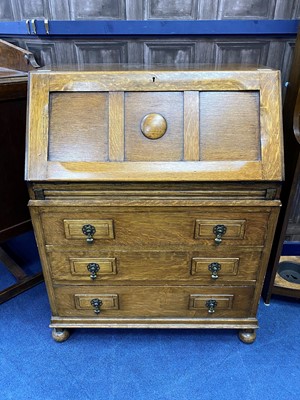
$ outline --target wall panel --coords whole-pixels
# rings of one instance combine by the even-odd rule
[[[1,0],[0,15],[0,20],[18,20],[36,18],[44,18],[62,20],[103,19],[101,20],[109,19],[116,20],[123,19],[127,20],[134,19],[183,19],[187,20],[208,19],[294,19],[300,17],[300,7],[299,0],[184,0],[104,0],[17,0]]]
[[[146,65],[161,64],[161,63],[168,64],[176,64],[174,65],[183,64],[195,63],[195,43],[188,43],[184,41],[180,42],[181,41],[162,41],[156,41],[154,42],[145,42],[144,47],[144,62]]]
[[[215,44],[217,48],[216,51],[216,64],[234,64],[238,63],[258,65],[266,65],[267,58],[270,42],[266,41],[256,40],[258,41],[240,41],[216,42]]]
[[[198,0],[184,0],[186,1],[179,0],[175,0],[167,2],[164,0],[146,0],[145,3],[145,19],[172,19],[181,20],[179,19],[187,20],[191,19],[192,20],[198,19]]]
[[[84,0],[86,1],[78,0],[69,0],[70,19],[75,20],[102,19],[106,20],[111,19],[126,19],[126,13],[125,0]]]
[[[273,19],[275,11],[276,0],[265,0],[263,1],[259,0],[239,1],[225,0],[219,1],[218,19]]]
[[[128,62],[128,50],[126,41],[121,42],[107,41],[102,42],[88,41],[75,41],[74,44],[75,48],[75,52],[76,62],[79,65],[88,64],[111,63],[115,63],[119,64]]]

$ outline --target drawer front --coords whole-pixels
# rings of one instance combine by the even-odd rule
[[[46,244],[90,246],[90,245],[102,247],[117,246],[152,247],[181,246],[194,246],[207,245],[211,246],[262,245],[265,239],[269,215],[268,211],[264,210],[251,209],[243,207],[228,208],[224,207],[199,209],[181,207],[159,209],[150,207],[146,209],[125,207],[115,208],[110,207],[94,208],[81,212],[71,207],[58,209],[54,208],[41,213],[43,227],[45,236]],[[92,226],[94,233],[89,234],[83,231],[85,226]]]
[[[77,287],[64,286],[55,288],[56,299],[59,316],[81,316],[90,317],[95,316],[100,321],[102,317],[194,317],[204,318],[233,317],[244,317],[248,316],[252,305],[252,300],[254,292],[254,287],[250,286],[238,287],[218,287],[212,288],[197,286],[187,286],[183,287],[175,286],[164,287],[154,286],[108,287],[104,286],[100,288],[88,287]]]
[[[180,281],[188,283],[195,281],[205,284],[214,285],[224,282],[232,282],[255,281],[261,258],[261,251],[249,248],[231,249],[223,250],[220,246],[216,249],[206,249],[201,252],[167,251],[116,251],[108,252],[98,251],[94,248],[89,251],[61,251],[54,249],[50,246],[48,250],[48,257],[53,280],[58,282],[63,281],[83,282],[97,285],[107,281],[111,284],[124,281]]]

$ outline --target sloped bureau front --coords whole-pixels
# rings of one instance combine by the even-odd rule
[[[41,71],[31,74],[30,81],[26,167],[26,178],[29,183],[31,200],[29,204],[37,240],[52,312],[51,325],[54,339],[61,342],[69,336],[68,327],[140,327],[235,328],[240,330],[240,339],[248,344],[254,341],[257,324],[256,313],[280,205],[279,196],[283,165],[282,160],[280,101],[280,81],[278,72],[266,69],[249,69],[211,71],[192,68],[179,71],[154,68],[149,71],[136,66],[132,69],[123,67],[102,68],[92,71]]]
[[[91,181],[200,181],[223,181],[280,180],[282,175],[281,154],[281,131],[279,81],[279,72],[261,69],[246,71],[201,71],[155,71],[108,71],[83,73],[75,72],[40,72],[31,76],[30,85],[30,108],[36,110],[36,117],[29,118],[28,127],[30,133],[27,150],[27,180],[75,180],[79,178]],[[143,124],[148,115],[157,117],[148,119],[146,130],[161,129],[157,124],[158,118],[162,121],[164,133],[155,138],[143,133]],[[157,79],[152,81],[153,73]]]

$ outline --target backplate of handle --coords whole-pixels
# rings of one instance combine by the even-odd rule
[[[93,280],[97,278],[97,272],[99,272],[100,268],[99,264],[95,263],[90,263],[87,265],[87,269],[90,273],[90,278]]]
[[[207,300],[205,305],[208,309],[208,313],[212,314],[213,313],[215,312],[215,308],[217,307],[217,301],[212,299],[208,300]]]
[[[102,300],[98,299],[99,298],[95,298],[90,301],[91,306],[95,309],[94,310],[95,314],[99,315],[101,311],[100,308],[101,307],[103,303]]]
[[[94,238],[93,237],[96,232],[96,228],[93,225],[89,224],[85,224],[87,225],[83,225],[82,230],[83,234],[87,236],[87,238],[86,240],[88,244],[92,244],[94,240]]]
[[[214,240],[216,245],[220,245],[222,241],[222,236],[225,235],[225,234],[227,230],[226,226],[221,224],[217,224],[213,229],[213,232],[215,236],[216,236]]]
[[[214,262],[208,265],[208,270],[212,273],[211,276],[212,279],[218,279],[219,277],[218,273],[221,269],[221,264],[218,263],[218,262]]]

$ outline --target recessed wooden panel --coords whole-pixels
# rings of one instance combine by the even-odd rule
[[[105,41],[107,42],[83,41],[76,41],[74,44],[75,50],[79,65],[90,64],[104,64],[102,63],[113,64],[126,63],[128,60],[128,54],[127,43],[125,42]]]
[[[64,224],[65,236],[68,239],[85,239],[87,236],[83,233],[82,229],[84,225],[90,224],[95,228],[95,232],[93,235],[93,239],[114,239],[114,231],[113,220],[107,219],[108,220],[103,219],[99,219],[95,220],[91,219],[84,220],[80,220],[74,219],[76,220],[64,220]]]
[[[108,95],[104,93],[82,92],[84,93],[66,93],[50,93],[50,100],[49,145],[48,159],[51,161],[106,161],[108,158]]]
[[[71,274],[75,277],[88,277],[90,280],[90,274],[88,271],[87,267],[89,263],[95,263],[99,265],[99,271],[97,272],[97,276],[106,275],[114,275],[117,273],[116,264],[116,258],[100,258],[95,257],[95,258],[69,258],[70,270]]]
[[[219,225],[223,225],[226,227],[226,231],[224,235],[222,235],[222,239],[243,239],[245,235],[245,228],[246,220],[239,220],[209,219],[197,219],[195,222],[195,239],[204,238],[215,237],[213,230],[215,226]]]
[[[269,19],[273,17],[275,10],[276,0],[241,0],[237,1],[229,0],[221,0],[220,3],[220,12],[219,10],[220,19]]]
[[[183,64],[187,65],[191,63],[195,62],[195,43],[185,42],[144,42],[144,63],[147,65],[161,64],[162,62],[167,65],[174,65]]]
[[[215,61],[217,65],[226,64],[250,64],[259,66],[262,65],[267,65],[269,47],[272,42],[264,40],[250,41],[245,42],[239,40],[229,41],[227,38],[227,41],[218,41],[215,43],[216,49],[216,56]],[[273,62],[271,65],[273,66]]]
[[[30,19],[43,19],[47,18],[50,19],[51,17],[50,10],[52,1],[42,0],[34,0],[28,1],[16,0],[12,0],[12,1],[18,8],[20,12],[20,18],[21,20]],[[2,1],[1,3],[5,3],[7,1],[3,0]]]
[[[252,92],[200,92],[200,161],[231,161],[240,160],[255,161],[260,159],[260,152],[259,123],[260,119],[259,112],[259,93],[254,91]]]
[[[121,19],[125,18],[125,0],[91,0],[84,2],[81,0],[69,0],[71,19],[79,20],[82,19],[84,20],[89,19]]]
[[[125,161],[181,161],[183,157],[183,92],[146,92],[142,93],[128,92],[125,96]],[[143,134],[142,129],[144,117],[149,114],[158,114],[164,118],[167,126],[166,130],[163,136],[158,139],[154,140],[148,138]]]
[[[56,42],[52,42],[47,40],[39,41],[31,39],[26,41],[26,47],[29,51],[33,53],[35,58],[37,62],[40,66],[51,65],[55,65],[60,64],[61,55],[59,50],[60,46]]]
[[[74,295],[75,305],[76,309],[81,310],[89,310],[93,311],[93,307],[91,304],[91,300],[95,299],[96,298],[102,301],[102,304],[100,308],[102,310],[118,310],[119,308],[119,299],[118,294],[104,294],[100,292],[101,293],[96,293],[95,295],[83,294],[76,294]]]
[[[192,294],[189,299],[189,309],[192,310],[208,310],[206,303],[206,302],[210,300],[214,300],[218,303],[216,303],[215,312],[219,310],[228,310],[232,309],[233,305],[234,296],[230,294],[222,295],[218,294],[218,295],[214,294],[210,295]]]
[[[211,263],[216,263],[220,264],[221,269],[217,274],[222,277],[225,275],[233,277],[237,275],[239,270],[240,264],[240,258],[220,258],[216,257],[212,258],[194,257],[191,264],[191,275],[200,275],[205,276],[212,275],[208,268]]]
[[[197,10],[198,0],[184,0],[186,1],[178,0],[169,1],[161,0],[146,0],[146,12],[145,19],[197,19]]]

